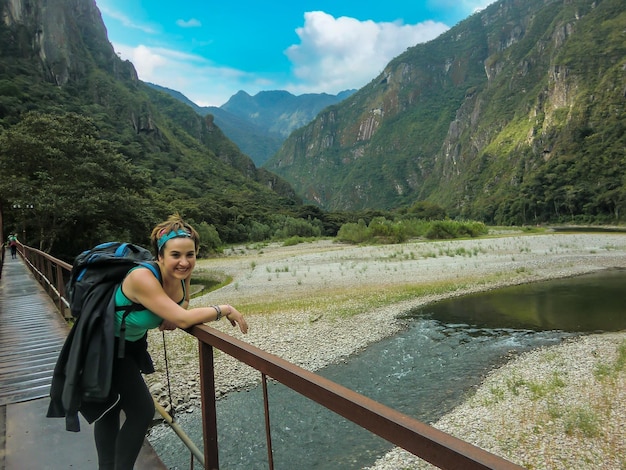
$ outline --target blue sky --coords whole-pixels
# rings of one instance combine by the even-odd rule
[[[344,90],[361,88],[379,74],[388,62],[411,46],[434,38],[494,0],[296,0],[273,2],[239,0],[234,2],[186,0],[176,2],[159,0],[96,0],[108,32],[109,39],[119,56],[133,62],[140,79],[179,91],[200,106],[220,106],[241,89],[252,95],[264,90],[286,90],[296,95],[307,93],[337,93]]]

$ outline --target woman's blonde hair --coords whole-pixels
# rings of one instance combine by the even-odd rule
[[[165,244],[169,239],[181,236],[187,236],[194,241],[196,253],[198,252],[200,239],[197,231],[190,225],[183,220],[179,214],[174,214],[169,216],[167,220],[156,225],[153,229],[151,235],[151,244],[155,254],[158,256],[163,255]]]

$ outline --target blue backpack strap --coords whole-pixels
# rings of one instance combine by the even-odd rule
[[[138,265],[148,268],[154,275],[159,281],[161,283],[162,283],[160,270],[157,266],[156,267],[154,262],[142,261],[137,263],[139,264]]]
[[[129,244],[127,243],[121,243],[114,253],[114,256],[119,257],[123,257]]]

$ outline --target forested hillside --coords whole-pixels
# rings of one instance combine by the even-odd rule
[[[274,175],[259,169],[223,134],[210,117],[201,117],[189,107],[139,81],[132,63],[119,59],[108,40],[100,14],[93,0],[68,0],[60,2],[0,0],[0,11],[4,19],[0,24],[0,165],[3,177],[0,181],[0,206],[6,234],[9,229],[28,236],[27,242],[68,258],[93,243],[120,237],[145,244],[151,225],[176,211],[222,241],[246,240],[251,222],[290,215],[299,202],[290,186]]]
[[[307,202],[313,202],[328,210],[387,209],[406,207],[420,200],[443,205],[453,217],[470,218],[498,224],[531,224],[549,222],[621,222],[626,204],[626,3],[620,0],[502,0],[463,21],[433,41],[413,47],[389,63],[382,73],[350,98],[325,110],[312,123],[293,133],[280,150],[264,167],[286,178]]]

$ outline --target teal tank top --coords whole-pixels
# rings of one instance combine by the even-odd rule
[[[141,339],[146,333],[150,329],[156,328],[162,323],[163,319],[145,308],[140,310],[135,310],[128,314],[125,321],[126,326],[125,339],[132,342]],[[121,283],[116,290],[115,295],[115,304],[116,308],[132,305],[134,303],[123,294]],[[116,311],[115,316],[115,336],[119,338],[123,311]],[[181,280],[183,292],[183,298],[177,303],[181,306],[186,297],[186,291],[185,282]],[[138,267],[133,269],[142,268]]]

